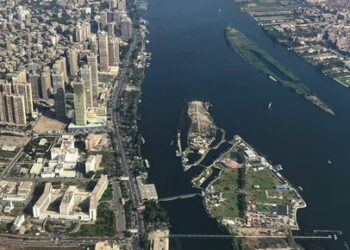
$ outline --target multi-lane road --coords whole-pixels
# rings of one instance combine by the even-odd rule
[[[123,65],[114,84],[113,88],[111,92],[110,100],[109,113],[111,115],[113,136],[114,149],[120,153],[120,160],[121,166],[123,170],[124,176],[128,177],[127,184],[128,193],[133,205],[133,211],[132,213],[134,217],[133,221],[135,228],[138,232],[137,237],[135,236],[134,249],[139,249],[138,242],[139,237],[143,235],[145,231],[143,216],[141,212],[137,211],[137,209],[141,204],[140,196],[139,195],[135,178],[131,168],[132,168],[131,162],[127,155],[123,146],[123,139],[120,133],[119,125],[121,120],[119,113],[115,110],[117,102],[126,86],[128,80],[128,76],[131,70],[131,67],[133,63],[131,57],[132,54],[136,48],[137,44],[141,41],[141,36],[140,31],[134,29],[132,42],[124,60]]]
[[[105,240],[117,242],[122,243],[122,245],[128,245],[124,238],[110,237],[79,237],[68,236],[58,237],[54,236],[54,237],[43,236],[37,237],[22,236],[16,235],[0,234],[0,244],[7,245],[27,246],[30,247],[45,247],[52,246],[69,247],[86,246],[95,244],[97,242]]]

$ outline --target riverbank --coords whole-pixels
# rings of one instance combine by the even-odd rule
[[[282,86],[290,89],[294,91],[295,93],[300,95],[324,111],[329,113],[335,115],[334,111],[325,103],[310,90],[305,84],[301,83],[301,80],[291,71],[274,58],[268,53],[262,49],[256,44],[249,39],[242,33],[236,29],[232,27],[227,27],[225,31],[225,36],[228,43],[232,49],[238,54],[246,61],[253,66],[262,73],[271,79],[272,81],[280,83]]]
[[[203,194],[205,207],[209,215],[228,230],[231,234],[243,236],[251,235],[257,239],[240,242],[245,246],[253,248],[258,248],[265,244],[271,247],[287,247],[288,243],[284,238],[277,241],[273,240],[265,239],[266,234],[270,237],[276,236],[279,237],[284,235],[287,239],[290,230],[299,230],[297,219],[297,213],[298,209],[306,207],[306,204],[298,192],[278,171],[276,167],[272,166],[265,158],[258,155],[253,148],[238,136],[234,137],[235,142],[231,148],[220,156],[212,167],[216,167],[221,169],[219,177],[214,180],[203,190]]]
[[[205,209],[210,217],[214,219],[231,234],[242,236],[251,235],[255,237],[255,240],[244,241],[240,241],[240,244],[246,244],[246,246],[256,248],[266,244],[270,247],[288,247],[287,243],[283,238],[278,240],[268,240],[264,239],[266,235],[278,238],[284,235],[287,239],[290,230],[299,230],[297,219],[297,213],[298,209],[306,207],[306,204],[298,192],[279,172],[283,168],[279,166],[273,166],[263,157],[257,154],[255,150],[239,136],[234,136],[232,140],[226,142],[224,130],[220,142],[215,149],[208,146],[201,150],[206,153],[200,157],[197,161],[189,165],[183,159],[184,171],[190,167],[195,166],[203,168],[197,176],[193,177],[191,182],[194,187],[202,190],[203,201]],[[191,146],[190,143],[185,151],[186,153]],[[193,131],[192,124],[188,129]],[[211,117],[210,113],[206,113],[207,117]],[[188,110],[191,110],[191,105],[188,105]],[[221,145],[228,144],[222,148]]]
[[[331,14],[327,11],[329,2],[324,5],[317,2],[311,3],[307,1],[285,2],[277,0],[268,1],[268,2],[258,0],[253,3],[249,1],[242,1],[234,0],[241,8],[241,10],[249,14],[259,25],[263,27],[264,31],[276,41],[291,50],[306,61],[315,66],[318,71],[331,78],[345,87],[350,87],[350,76],[348,68],[349,53],[341,45],[337,43],[337,37],[332,38],[332,35],[328,35],[331,31],[333,26],[335,30],[341,22],[337,20],[336,11],[339,6],[334,5]],[[317,20],[316,16],[322,16],[329,15],[324,21]]]
[[[168,197],[197,192],[192,186],[190,179],[196,172],[197,166],[186,172],[181,168],[181,160],[175,154],[175,137],[178,127],[178,118],[187,102],[194,99],[208,100],[214,105],[210,110],[218,126],[225,129],[229,139],[234,134],[238,134],[274,162],[284,164],[283,176],[287,177],[293,184],[304,187],[303,197],[308,203],[309,207],[298,211],[298,222],[303,231],[311,227],[319,229],[334,228],[344,231],[344,239],[349,233],[349,227],[344,219],[349,199],[340,194],[338,190],[346,190],[348,185],[347,178],[349,170],[346,166],[349,160],[345,151],[349,146],[349,115],[350,92],[332,81],[316,72],[313,67],[279,45],[266,35],[249,15],[241,12],[237,6],[229,0],[200,0],[175,2],[167,0],[151,0],[146,18],[149,22],[149,50],[152,54],[152,64],[147,70],[140,109],[142,116],[139,129],[147,142],[142,146],[144,155],[150,162],[149,176],[150,182],[155,183],[160,197]],[[265,50],[289,68],[314,90],[320,97],[335,109],[337,116],[333,117],[328,115],[298,96],[277,84],[272,84],[268,78],[259,73],[226,45],[224,38],[223,31],[228,24],[232,24]],[[161,203],[169,214],[172,234],[224,234],[206,214],[200,197]],[[193,250],[230,249],[228,240],[201,239],[170,239],[171,249]],[[332,244],[337,242],[322,241],[322,244]],[[333,165],[326,164],[328,159],[332,159]],[[271,100],[272,110],[266,109]],[[328,213],[336,209],[337,213]]]

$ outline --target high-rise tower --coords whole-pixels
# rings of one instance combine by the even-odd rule
[[[77,76],[78,74],[79,69],[78,64],[78,53],[77,49],[73,48],[74,49],[69,49],[67,52],[68,63],[69,67],[69,74],[72,76]]]
[[[119,39],[114,37],[112,38],[110,38],[108,43],[109,53],[109,64],[114,66],[118,66],[119,64]]]
[[[63,72],[61,71],[56,70],[52,73],[53,93],[54,95],[55,111],[56,118],[61,119],[65,119],[66,117],[66,112],[65,95],[64,76]]]
[[[84,85],[82,82],[73,82],[74,94],[74,101],[75,117],[75,121],[76,125],[83,126],[87,124],[86,113],[86,100]]]
[[[99,52],[99,61],[100,71],[104,72],[108,72],[109,68],[109,64],[108,47],[108,35],[106,32],[102,31],[103,32],[100,32],[98,36]]]
[[[84,85],[85,90],[86,106],[87,107],[92,107],[94,106],[93,101],[93,90],[92,79],[91,66],[89,65],[84,65],[80,70],[81,80]]]
[[[88,64],[91,68],[91,72],[92,88],[92,95],[93,105],[96,106],[97,106],[98,90],[98,68],[97,57],[95,54],[91,54],[87,56],[87,60]]]

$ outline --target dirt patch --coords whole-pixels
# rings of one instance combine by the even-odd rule
[[[35,125],[33,131],[39,133],[43,133],[52,130],[63,130],[66,124],[62,122],[52,118],[50,118],[46,116],[41,116]]]

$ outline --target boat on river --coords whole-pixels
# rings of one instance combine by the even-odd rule
[[[272,108],[272,102],[270,102],[268,106],[268,110],[271,110]]]

